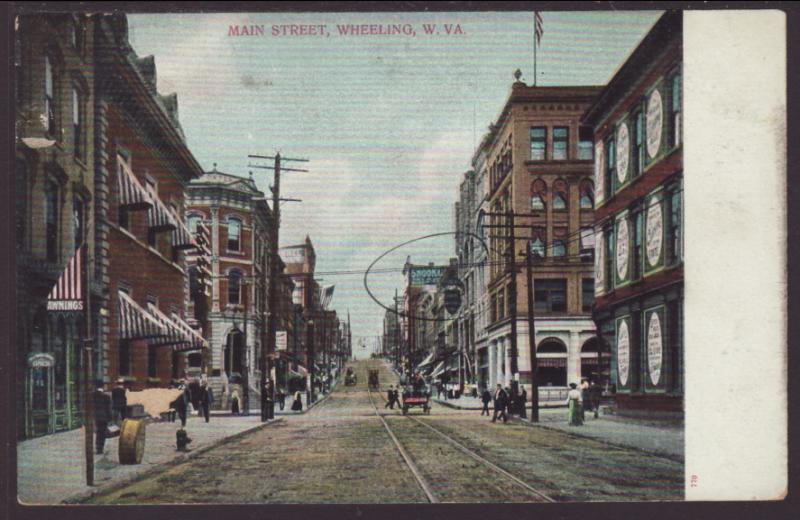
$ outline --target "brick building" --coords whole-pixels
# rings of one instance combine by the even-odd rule
[[[517,80],[497,121],[481,144],[487,175],[487,187],[485,223],[489,246],[487,289],[489,300],[486,353],[479,352],[478,357],[486,361],[486,380],[490,386],[499,383],[509,385],[518,378],[521,384],[530,385],[531,379],[528,340],[526,275],[524,269],[518,269],[516,277],[516,299],[513,298],[511,258],[515,258],[518,266],[523,266],[527,247],[535,258],[534,277],[536,344],[539,370],[536,377],[540,386],[562,388],[597,370],[582,359],[595,358],[595,326],[591,319],[593,292],[591,253],[594,196],[591,129],[580,124],[580,118],[599,92],[598,87],[530,87]],[[515,240],[510,237],[512,219],[506,215],[514,212]],[[514,325],[517,332],[516,356],[512,342]]]
[[[95,163],[96,261],[94,273],[104,291],[97,333],[99,347],[98,370],[107,383],[121,377],[129,382],[132,389],[166,386],[184,375],[187,367],[186,352],[201,352],[205,344],[202,336],[186,322],[187,289],[184,252],[194,247],[194,241],[184,223],[184,192],[189,181],[201,175],[203,171],[187,147],[178,119],[176,94],[162,96],[157,92],[155,60],[152,56],[139,58],[128,43],[127,20],[123,14],[98,17],[95,38],[96,61],[94,118],[96,151]]]
[[[18,437],[26,438],[80,426],[82,414],[80,349],[87,319],[96,324],[99,310],[96,305],[78,312],[48,309],[48,295],[68,269],[75,275],[82,271],[81,260],[88,260],[89,276],[83,278],[82,289],[99,294],[94,275],[95,260],[94,225],[95,139],[93,122],[95,117],[94,48],[96,18],[80,15],[19,15],[14,53],[16,137],[15,150],[16,195],[17,327],[18,348],[15,378],[19,383],[16,404]],[[82,244],[86,245],[82,259],[75,258]]]
[[[596,195],[595,228],[597,240],[595,283],[597,298],[593,314],[603,339],[613,352],[612,377],[617,389],[617,403],[621,413],[638,414],[658,413],[680,415],[683,407],[683,223],[681,113],[682,18],[680,12],[669,12],[663,15],[622,66],[586,113],[582,121],[592,127],[596,152]]]
[[[259,395],[260,363],[265,335],[267,304],[266,294],[270,237],[273,227],[272,213],[262,192],[258,190],[252,177],[247,178],[217,171],[216,167],[193,181],[187,187],[187,223],[193,232],[200,223],[209,228],[211,247],[211,305],[207,316],[208,326],[207,336],[211,353],[205,372],[217,398],[215,406],[227,408],[233,396],[238,396],[241,406],[246,383],[251,387],[247,395],[255,398]]]

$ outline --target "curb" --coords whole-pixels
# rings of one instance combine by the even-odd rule
[[[134,483],[154,476],[165,471],[171,467],[187,461],[223,444],[227,442],[235,440],[255,431],[265,428],[283,421],[280,417],[270,422],[263,423],[220,439],[210,444],[201,447],[187,453],[179,453],[177,456],[154,467],[108,484],[96,487],[88,491],[66,498],[59,503],[64,504],[78,504],[83,503],[98,495],[113,492]]]
[[[558,431],[568,436],[573,437],[590,440],[616,448],[637,451],[652,456],[668,459],[674,462],[685,463],[684,457],[670,453],[650,450],[635,446],[618,443],[580,433],[576,431],[568,431],[555,427],[540,423],[533,423],[529,420],[523,420],[515,416],[510,416],[510,420],[528,427],[541,428],[553,431]]]

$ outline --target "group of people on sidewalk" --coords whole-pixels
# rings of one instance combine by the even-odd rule
[[[584,423],[586,412],[594,412],[594,419],[599,417],[600,402],[602,394],[602,387],[593,381],[591,383],[584,379],[581,383],[580,387],[575,383],[571,383],[566,403],[568,406],[568,424],[571,426],[580,426]]]
[[[527,391],[523,387],[521,392],[512,392],[512,389],[508,387],[504,388],[499,382],[493,394],[489,392],[488,388],[484,389],[481,395],[481,400],[483,404],[481,415],[489,415],[489,403],[493,403],[494,411],[492,418],[492,422],[496,422],[498,417],[502,418],[504,423],[508,422],[508,415],[518,415],[522,418],[526,418]]]

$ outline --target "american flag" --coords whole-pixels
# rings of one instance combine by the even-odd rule
[[[538,11],[534,11],[535,25],[535,36],[536,44],[539,45],[541,38],[543,34],[543,23],[542,18]]]

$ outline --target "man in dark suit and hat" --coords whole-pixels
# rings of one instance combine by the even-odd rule
[[[108,425],[112,418],[112,404],[111,397],[103,391],[103,381],[97,381],[94,396],[95,434],[96,454],[104,454],[104,447],[108,429]]]

